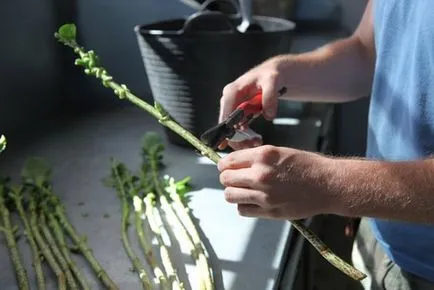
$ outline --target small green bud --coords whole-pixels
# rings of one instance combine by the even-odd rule
[[[97,78],[100,78],[102,74],[101,71],[101,69],[99,68],[92,68],[92,70]]]
[[[110,85],[111,80],[112,82],[112,77],[108,75],[106,71],[104,71],[101,77],[102,81],[102,83],[105,87],[109,87]]]
[[[79,58],[75,60],[75,65],[80,66],[84,66],[87,64],[81,59]]]
[[[128,87],[127,89],[126,85],[122,84],[120,89],[115,90],[115,92],[119,97],[121,99],[127,98],[126,97],[129,92]]]
[[[159,113],[160,113],[161,117],[160,122],[162,121],[166,121],[166,120],[170,119],[170,118],[169,114],[161,104],[157,102],[154,102],[154,106]]]

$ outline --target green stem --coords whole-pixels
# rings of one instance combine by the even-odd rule
[[[77,279],[83,289],[84,290],[90,290],[89,284],[72,259],[70,253],[69,248],[65,240],[65,235],[59,223],[51,212],[44,211],[48,220],[48,225],[53,232],[57,242],[67,263],[72,272]]]
[[[154,255],[151,243],[146,236],[144,229],[143,218],[145,214],[143,201],[137,195],[133,195],[133,201],[135,212],[135,222],[136,232],[138,236],[139,242],[144,252],[146,260],[153,270],[155,278],[158,280],[163,289],[170,289],[167,283],[167,280],[163,272],[160,268]]]
[[[67,283],[68,283],[70,289],[78,290],[78,287],[70,269],[54,238],[47,225],[46,218],[42,211],[39,215],[39,226],[45,239],[47,242],[55,258],[59,263],[61,268],[65,274]]]
[[[157,102],[154,107],[139,98],[130,92],[126,86],[116,83],[103,67],[99,66],[96,56],[93,51],[86,51],[73,40],[64,38],[60,33],[56,33],[55,37],[65,45],[71,47],[79,57],[76,62],[76,65],[84,66],[86,74],[92,75],[101,80],[104,86],[111,88],[120,99],[126,99],[147,112],[154,117],[163,125],[175,132],[192,145],[204,156],[208,158],[215,163],[218,163],[221,157],[211,148],[204,144],[190,132],[169,117],[169,116]],[[318,251],[325,259],[338,269],[350,277],[356,280],[366,279],[366,275],[341,259],[326,246],[314,233],[304,226],[301,221],[290,221],[294,226]]]
[[[146,111],[158,120],[163,125],[169,128],[181,136],[192,145],[200,151],[201,155],[205,156],[217,163],[220,157],[213,149],[207,146],[197,138],[190,132],[181,126],[170,117],[159,104],[151,105],[131,93],[125,85],[115,82],[103,67],[98,66],[98,62],[97,57],[93,51],[87,51],[87,52],[74,41],[62,39],[60,35],[56,33],[55,36],[63,44],[72,48],[79,57],[75,65],[84,66],[86,74],[92,75],[101,80],[104,86],[112,89],[117,96],[122,99],[126,99],[132,103]]]
[[[53,254],[39,231],[38,221],[36,209],[36,201],[33,192],[30,196],[29,208],[30,216],[30,224],[32,231],[35,240],[40,248],[45,259],[55,274],[58,280],[59,289],[65,290],[67,289],[66,284],[65,277],[65,273],[64,273],[54,257]]]
[[[196,264],[197,270],[198,285],[201,290],[213,289],[210,284],[208,289],[208,284],[203,277],[205,273],[204,271],[208,272],[208,267],[205,269],[203,269],[203,257],[199,257],[200,253],[200,249],[198,249],[192,241],[184,226],[180,221],[173,210],[168,201],[166,197],[166,192],[163,185],[162,181],[159,177],[158,159],[156,160],[155,156],[150,156],[150,163],[152,179],[154,184],[154,187],[159,197],[161,207],[165,213],[167,220],[171,226],[174,231],[176,239],[186,248],[187,248]]]
[[[77,279],[81,286],[85,290],[90,290],[90,286],[89,286],[88,282],[82,274],[77,266],[71,257],[69,248],[65,240],[64,233],[59,223],[52,213],[45,211],[45,213],[48,218],[48,224],[55,236],[57,242],[60,247],[62,253],[69,267]]]
[[[199,258],[197,249],[196,249],[183,225],[178,218],[167,200],[166,196],[162,195],[159,198],[162,210],[164,211],[165,215],[167,221],[174,233],[174,235],[180,244],[181,248],[186,248],[189,253],[196,264],[197,269],[198,289],[205,290],[209,289],[206,284],[203,278],[204,273],[202,267],[201,259]]]
[[[32,264],[35,270],[38,288],[40,290],[46,290],[45,284],[45,280],[44,273],[42,267],[40,252],[33,236],[29,221],[22,202],[23,197],[23,193],[22,188],[19,189],[12,189],[10,195],[10,196],[14,201],[17,210],[21,220],[24,226],[25,235],[31,249],[33,258],[33,262]]]
[[[16,243],[14,231],[10,219],[10,212],[6,206],[5,201],[6,190],[4,186],[0,184],[0,212],[3,224],[3,226],[1,229],[5,235],[7,246],[9,250],[11,259],[15,269],[17,281],[20,289],[25,290],[30,289],[29,282],[26,269],[24,268],[21,255],[20,255],[18,247]]]
[[[189,209],[185,207],[179,196],[175,191],[169,192],[172,202],[170,203],[174,210],[176,214],[182,222],[192,240],[196,252],[198,257],[197,258],[201,266],[201,272],[204,278],[205,285],[205,289],[214,289],[213,280],[212,270],[209,264],[205,247],[189,214]]]
[[[46,194],[51,196],[56,199],[52,205],[54,208],[54,213],[53,213],[58,220],[60,224],[89,263],[99,279],[100,279],[107,288],[111,290],[119,290],[118,286],[115,283],[109,276],[93,254],[92,249],[88,246],[86,240],[80,237],[76,230],[70,222],[62,206],[59,202],[57,197],[49,190],[45,188],[41,188]]]
[[[149,279],[145,269],[130,244],[127,232],[128,228],[130,212],[130,207],[127,200],[127,195],[124,188],[124,185],[121,179],[117,168],[113,165],[112,171],[115,178],[116,186],[121,203],[122,216],[121,217],[121,239],[123,243],[126,252],[128,256],[132,263],[135,270],[138,274],[142,284],[143,289],[152,289],[152,285]]]
[[[155,208],[155,195],[152,193],[147,193],[144,199],[144,202],[146,206],[146,210],[145,211],[151,230],[154,234],[156,238],[160,248],[160,253],[163,264],[170,284],[173,290],[183,290],[184,288],[183,284],[180,281],[177,273],[174,267],[168,250],[165,242],[162,237],[161,229],[164,229],[162,223],[160,222],[161,218],[157,208]]]

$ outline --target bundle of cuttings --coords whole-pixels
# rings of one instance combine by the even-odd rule
[[[121,235],[125,250],[132,263],[134,270],[138,275],[144,289],[149,289],[158,286],[162,289],[185,289],[185,284],[189,281],[181,281],[174,258],[174,249],[171,245],[177,242],[181,249],[186,249],[195,264],[195,271],[196,289],[210,290],[214,288],[213,274],[206,249],[199,235],[188,205],[188,193],[191,189],[189,182],[192,178],[186,177],[178,181],[163,173],[163,153],[165,148],[158,134],[150,131],[143,137],[142,152],[143,160],[139,170],[134,174],[125,164],[111,158],[111,174],[105,181],[107,185],[113,187],[116,191],[120,201],[122,214],[121,223]],[[142,263],[132,247],[128,234],[129,219],[132,212],[134,216],[134,225],[138,240],[145,257],[146,265]],[[153,240],[156,246],[154,251]]]
[[[37,289],[44,290],[48,287],[50,274],[56,276],[58,289],[91,289],[88,279],[80,270],[70,252],[73,252],[86,260],[106,289],[115,290],[119,289],[95,257],[85,238],[80,235],[71,223],[59,198],[54,192],[51,182],[51,170],[42,158],[29,158],[24,166],[21,174],[22,182],[15,184],[8,178],[2,179],[0,183],[0,211],[2,223],[0,228],[4,235],[16,276],[19,288],[24,290],[31,289],[28,270],[25,266],[22,255],[16,241],[16,234],[23,226],[26,240],[32,254],[32,265],[36,278]],[[10,215],[15,212],[19,218],[20,223],[13,226]]]

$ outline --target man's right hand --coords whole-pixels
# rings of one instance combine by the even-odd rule
[[[220,105],[219,122],[223,121],[239,104],[261,91],[263,95],[263,115],[265,119],[272,120],[276,115],[278,100],[278,91],[285,86],[290,93],[290,97],[286,96],[283,98],[294,101],[339,103],[353,101],[370,95],[375,65],[375,49],[372,10],[372,1],[369,1],[359,26],[351,36],[327,44],[312,51],[295,55],[279,56],[271,58],[250,70],[224,88]],[[258,140],[244,142],[230,143],[221,144],[220,150],[229,145],[235,150],[258,145]]]
[[[262,114],[264,118],[271,121],[275,116],[277,111],[278,97],[278,91],[284,86],[283,67],[283,61],[277,56],[266,61],[250,70],[231,83],[225,86],[223,90],[223,94],[220,101],[219,123],[225,120],[228,116],[238,105],[252,97],[258,92],[262,92],[263,110]],[[236,150],[248,147],[252,147],[260,145],[261,140],[256,139],[248,140],[241,142],[224,142],[219,149],[223,149],[228,145]]]

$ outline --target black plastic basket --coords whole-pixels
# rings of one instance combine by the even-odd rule
[[[295,24],[288,20],[270,17],[257,16],[253,17],[265,30],[260,32],[239,33],[236,29],[241,20],[238,15],[226,15],[217,11],[200,11],[185,19],[173,19],[149,24],[137,25],[135,29],[140,50],[154,100],[163,105],[173,119],[197,136],[216,124],[218,120],[219,103],[223,87],[254,66],[273,56],[290,51]],[[263,135],[265,141],[272,124],[259,117],[252,125],[253,129]],[[185,146],[186,142],[170,130],[164,128],[170,143]]]

